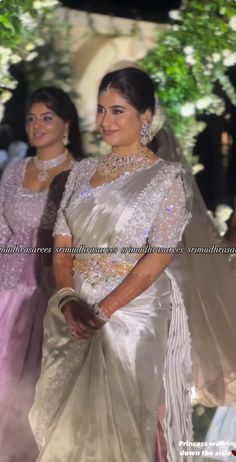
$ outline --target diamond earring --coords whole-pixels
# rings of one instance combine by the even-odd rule
[[[149,141],[150,131],[150,124],[147,122],[143,122],[141,128],[141,137],[140,141],[142,145],[146,146],[147,145]]]
[[[66,133],[63,137],[63,142],[64,146],[67,146],[69,143],[68,135]]]

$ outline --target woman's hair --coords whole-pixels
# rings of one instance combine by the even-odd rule
[[[83,149],[79,125],[79,118],[78,113],[74,104],[68,95],[61,89],[54,87],[45,87],[39,88],[32,93],[27,102],[26,108],[26,112],[29,111],[33,104],[40,103],[44,103],[47,108],[51,110],[60,118],[65,122],[69,122],[68,139],[68,149],[75,158],[79,160],[81,158],[85,157]]]
[[[108,88],[113,88],[119,91],[122,97],[124,97],[129,103],[132,106],[140,113],[144,113],[148,108],[153,115],[155,111],[155,94],[154,83],[148,74],[142,70],[134,67],[127,67],[107,73],[102,79],[98,90],[98,94],[104,91]],[[157,149],[157,142],[155,136],[154,139],[149,143],[148,147],[155,153]]]

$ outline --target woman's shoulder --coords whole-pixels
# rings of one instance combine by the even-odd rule
[[[193,183],[193,176],[191,171],[191,167],[184,162],[174,161],[168,161],[161,158],[161,159],[157,165],[160,168],[157,168],[155,174],[150,182],[150,186],[154,189],[158,191],[161,189],[164,191],[168,191],[181,185],[183,186],[183,189],[188,196],[192,195]]]
[[[192,179],[192,175],[191,168],[188,164],[184,162],[174,161],[168,161],[162,158],[161,158],[159,162],[160,168],[157,169],[156,176],[155,180],[156,178],[157,184],[162,179],[164,183],[168,183],[168,184],[176,179],[180,179],[182,181],[188,181],[188,183],[191,183]]]
[[[85,174],[91,170],[93,168],[97,161],[96,159],[92,157],[87,157],[89,158],[83,159],[80,161],[75,161],[72,166],[72,175],[74,175],[81,174],[79,175]]]
[[[185,162],[175,161],[168,161],[162,158],[161,161],[162,170],[164,171],[167,176],[173,176],[181,174],[190,174],[191,172],[190,166],[188,166]]]
[[[67,180],[66,185],[66,192],[65,194],[66,196],[73,191],[80,187],[81,181],[83,181],[90,173],[94,167],[96,163],[96,159],[92,158],[85,158],[87,159],[83,159],[80,161],[73,161]]]

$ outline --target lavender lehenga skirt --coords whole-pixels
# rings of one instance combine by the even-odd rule
[[[43,320],[49,296],[49,291],[36,286],[34,278],[34,256],[24,255],[25,270],[22,274],[27,275],[24,282],[19,281],[17,286],[13,288],[1,288],[0,293],[0,393],[0,408],[1,412],[0,425],[0,434],[1,462],[34,462],[37,456],[38,451],[29,425],[28,414],[33,402],[35,391],[35,386],[40,373],[41,353],[43,334]],[[19,255],[2,256],[8,259],[17,259]]]

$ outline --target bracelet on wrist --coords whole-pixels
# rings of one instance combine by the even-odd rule
[[[65,297],[64,297],[62,301],[58,303],[58,308],[63,314],[63,309],[67,303],[68,303],[72,301],[77,301],[79,300],[78,296],[74,295],[69,296],[69,295]]]
[[[61,302],[65,300],[66,297],[76,297],[77,300],[78,296],[74,289],[71,287],[64,287],[56,292],[55,296],[56,302],[58,308],[61,309],[60,306],[61,306]]]
[[[91,305],[90,306],[90,307],[93,313],[97,319],[104,323],[108,322],[109,320],[110,319],[106,316],[101,307],[99,304],[100,303],[95,303]]]

